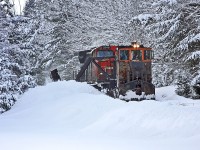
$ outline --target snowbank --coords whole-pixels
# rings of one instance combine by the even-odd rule
[[[106,96],[85,83],[78,83],[74,81],[61,81],[63,82],[49,83],[48,85],[31,89],[21,97],[11,110],[0,116],[0,133],[1,149],[8,150],[42,150],[46,149],[73,150],[99,150],[120,150],[124,149],[133,150],[161,150],[175,150],[179,149],[184,150],[198,150],[200,146],[199,140],[200,138],[200,102],[180,97],[175,94],[174,87],[167,87],[156,89],[156,97],[158,101],[126,102]]]

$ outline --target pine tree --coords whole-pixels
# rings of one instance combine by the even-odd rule
[[[15,17],[14,15],[10,15],[11,10],[7,10],[5,11],[1,9],[0,14],[0,80],[0,113],[10,109],[13,104],[14,106],[14,104],[18,97],[18,95],[24,93],[28,88],[36,86],[35,85],[34,78],[30,75],[31,71],[30,69],[29,56],[29,51],[23,50],[22,48],[24,36],[21,31],[20,29],[22,29],[20,25],[27,20],[22,17]],[[1,5],[2,3],[1,2],[0,6],[0,7],[4,7]],[[6,4],[8,4],[9,0]],[[11,9],[13,8],[8,8]]]
[[[191,89],[190,81],[188,77],[186,76],[181,76],[181,74],[178,78],[177,87],[178,85],[178,87],[175,92],[179,95],[187,97],[190,97],[192,92]]]

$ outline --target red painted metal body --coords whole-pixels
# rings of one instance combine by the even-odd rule
[[[103,46],[99,47],[94,50],[93,51],[93,57],[104,57],[104,59],[97,61],[98,65],[101,66],[102,69],[106,72],[107,72],[108,75],[112,75],[113,73],[115,58],[108,58],[111,57],[116,57],[117,55],[117,48],[119,47],[115,46]],[[102,81],[105,80],[105,76],[103,76],[103,75],[97,68],[96,70],[94,66],[93,68],[93,71],[95,71],[95,73],[97,76],[98,80]]]

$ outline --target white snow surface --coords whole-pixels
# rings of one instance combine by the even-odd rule
[[[156,101],[149,100],[138,102],[125,102],[118,99],[114,99],[103,94],[85,83],[80,83],[73,81],[61,81],[54,83],[50,83],[44,86],[31,89],[21,97],[10,111],[0,115],[0,141],[2,150],[180,150],[200,150],[200,101],[183,98],[175,94],[175,87],[171,86],[156,89]]]
[[[23,10],[25,6],[25,4],[27,0],[12,0],[12,2],[10,3],[14,4],[15,13],[18,15],[24,12],[23,11]]]
[[[162,2],[166,2],[170,4],[170,5],[178,3],[177,2],[177,0],[161,0]]]

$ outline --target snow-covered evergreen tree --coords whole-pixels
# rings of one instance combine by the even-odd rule
[[[138,16],[133,17],[128,27],[132,32],[135,32],[136,39],[140,39],[144,43],[149,45],[154,48],[155,52],[155,61],[153,71],[154,75],[153,79],[156,86],[164,86],[177,83],[179,85],[177,91],[182,90],[180,88],[186,87],[185,85],[185,81],[180,81],[187,78],[187,85],[190,85],[190,93],[184,93],[181,95],[189,95],[191,96],[195,94],[193,88],[196,84],[196,80],[199,80],[199,61],[200,37],[200,24],[199,20],[200,8],[199,1],[190,1],[190,2],[182,0],[161,0],[157,1],[154,0],[143,3],[142,7],[141,12]],[[184,84],[181,87],[180,84]],[[186,88],[185,91],[189,91]],[[178,77],[182,76],[182,78]],[[177,92],[180,94],[181,92]]]
[[[0,113],[10,109],[17,99],[17,95],[24,93],[29,87],[34,87],[35,85],[34,80],[30,74],[31,70],[30,71],[29,51],[28,51],[21,49],[23,39],[21,31],[19,29],[20,24],[24,21],[23,17],[16,17],[15,18],[13,14],[11,14],[11,10],[4,9],[1,9],[0,14],[0,80]],[[6,5],[11,6],[9,1],[1,1],[0,6],[2,8]],[[11,7],[7,8],[11,9]]]

